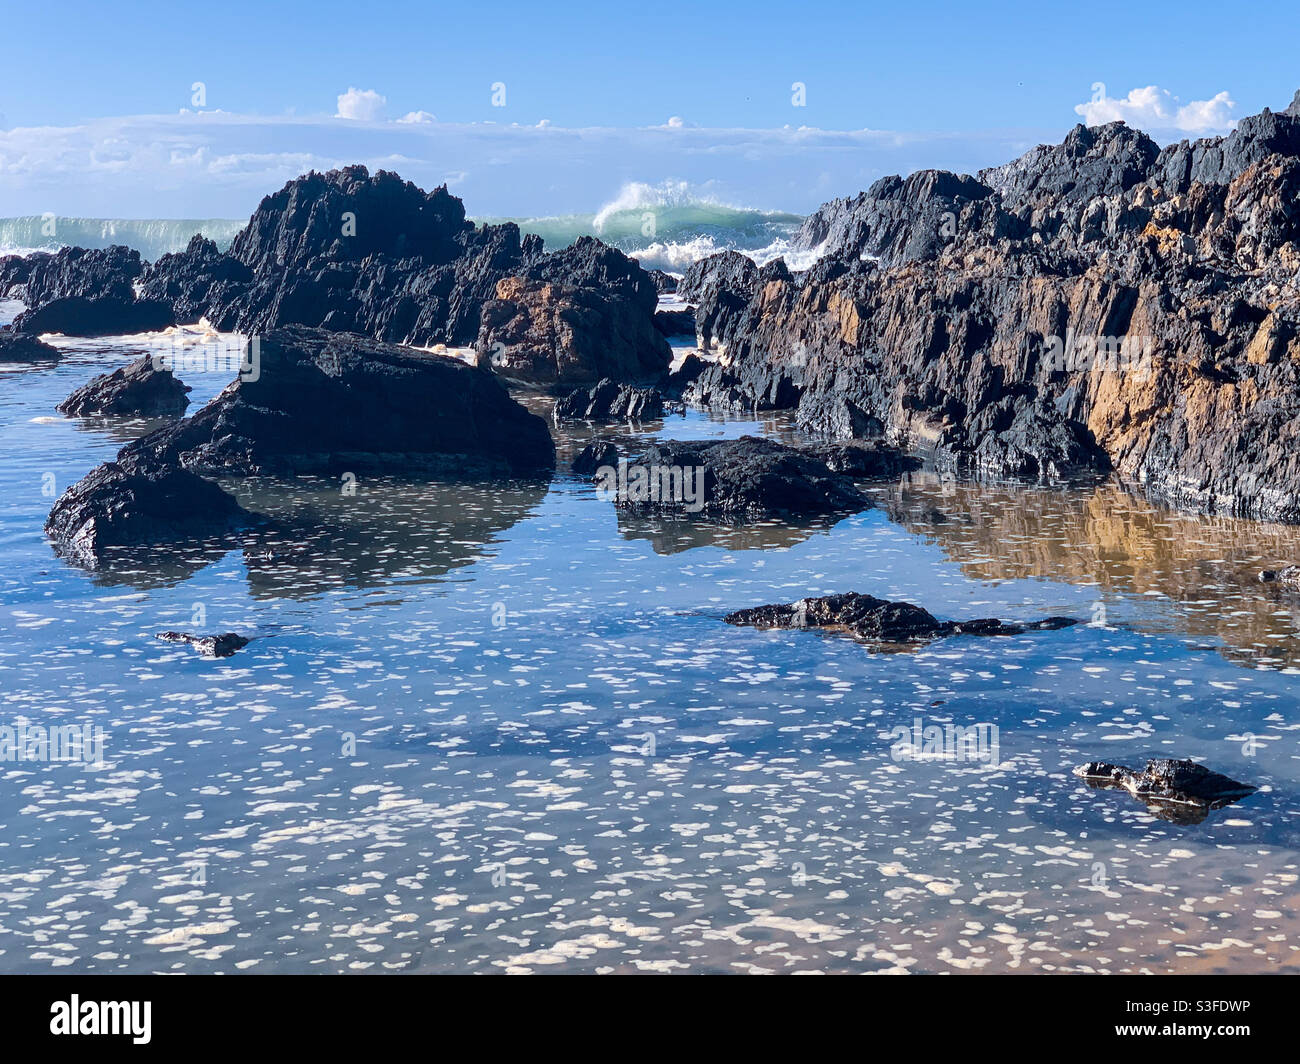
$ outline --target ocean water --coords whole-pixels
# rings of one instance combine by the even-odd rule
[[[751,256],[761,265],[782,255],[793,269],[807,268],[819,255],[821,250],[798,247],[794,238],[804,218],[799,214],[718,204],[683,183],[653,184],[629,183],[609,202],[591,213],[549,217],[476,217],[478,223],[516,222],[524,232],[542,236],[549,251],[564,248],[585,234],[595,236],[635,257],[647,269],[657,268],[680,275],[696,260],[724,250],[738,250]],[[146,260],[153,261],[164,254],[183,250],[196,231],[214,240],[223,251],[247,220],[215,219],[202,220],[72,219],[29,216],[0,219],[0,254],[29,253],[34,250],[54,251],[65,245],[98,248],[120,243],[137,249]]]
[[[1188,517],[1156,508],[1111,484],[1071,491],[947,482],[923,473],[871,487],[876,507],[835,523],[731,529],[620,516],[566,467],[592,430],[559,430],[560,461],[551,481],[452,485],[388,478],[363,479],[352,496],[331,480],[225,482],[248,506],[309,521],[316,530],[292,562],[234,550],[148,552],[126,569],[91,575],[58,560],[40,529],[53,497],[148,424],[65,420],[52,409],[68,392],[156,340],[57,341],[66,356],[56,367],[0,370],[0,686],[4,725],[98,725],[105,735],[102,763],[0,761],[0,972],[1211,971],[1299,971],[1300,606],[1252,577],[1256,568],[1300,557],[1300,529]],[[763,632],[722,623],[732,608],[852,589],[918,603],[940,617],[1076,615],[1088,624],[1008,638],[956,638],[893,654],[811,631]],[[1092,758],[1137,765],[1148,756],[1191,756],[1261,789],[1196,824],[1170,823],[1121,792],[1089,790],[1070,770]],[[917,723],[996,726],[997,748],[986,760],[895,760],[891,732]],[[718,420],[693,412],[612,435],[677,437],[790,436],[784,419]],[[153,636],[168,628],[252,636],[234,657],[211,661]],[[227,381],[191,378],[196,409]]]

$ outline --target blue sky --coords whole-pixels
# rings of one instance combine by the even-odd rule
[[[421,183],[449,180],[474,214],[529,214],[595,210],[630,182],[687,181],[705,194],[762,207],[808,210],[831,195],[851,194],[878,175],[930,165],[967,168],[1003,161],[1011,150],[1060,137],[1077,120],[1123,117],[1163,140],[1225,131],[1236,117],[1288,104],[1300,81],[1295,52],[1297,4],[970,4],[828,3],[540,4],[480,2],[436,3],[57,3],[8,5],[0,70],[0,215],[54,212],[132,216],[242,216],[300,165],[388,164]],[[806,85],[806,107],[793,106],[793,83]],[[505,85],[505,107],[493,107],[492,85]],[[192,103],[193,83],[204,83],[205,99]]]

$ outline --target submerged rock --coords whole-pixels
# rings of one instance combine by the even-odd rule
[[[1160,818],[1180,823],[1200,823],[1210,811],[1233,803],[1255,791],[1256,787],[1232,779],[1188,759],[1156,759],[1147,761],[1146,768],[1139,772],[1104,762],[1091,762],[1075,769],[1074,774],[1084,779],[1090,786],[1122,788],[1143,802]]]
[[[815,598],[805,598],[792,603],[760,606],[731,612],[724,619],[727,624],[765,628],[814,628],[845,632],[865,641],[896,644],[921,642],[953,635],[1015,635],[1031,631],[1060,629],[1079,623],[1074,619],[1056,616],[1029,623],[1010,623],[991,618],[957,622],[938,620],[925,609],[906,602],[885,600],[854,592]]]
[[[58,553],[84,568],[96,569],[118,548],[141,550],[157,545],[194,541],[217,536],[254,522],[256,518],[216,484],[183,469],[138,470],[111,462],[98,467],[67,490],[54,505],[44,526]]]
[[[0,364],[58,361],[61,357],[60,352],[52,346],[41,341],[37,336],[0,329]]]
[[[637,421],[661,418],[664,413],[664,396],[655,388],[620,384],[607,378],[588,389],[577,389],[556,402],[553,413],[555,420],[624,421]]]
[[[597,489],[611,495],[619,508],[639,513],[683,514],[699,518],[729,521],[749,521],[773,518],[798,518],[832,514],[846,515],[871,507],[871,502],[845,474],[836,473],[813,454],[769,440],[747,436],[736,440],[699,442],[662,441],[649,447],[635,462],[622,462],[617,469],[607,468],[597,478]]]
[[[144,356],[127,366],[97,377],[71,394],[55,409],[68,416],[82,417],[96,415],[150,417],[181,417],[189,403],[188,393],[191,389],[174,376],[170,369],[157,369],[151,356]]]
[[[556,454],[546,422],[512,399],[499,379],[460,360],[323,330],[291,327],[271,332],[259,340],[256,377],[237,380],[190,418],[159,430],[123,448],[121,462],[148,468],[178,467],[210,475],[335,475],[369,473],[451,475],[459,477],[551,474]]]
[[[250,643],[249,639],[233,632],[207,636],[201,636],[173,631],[167,631],[156,634],[155,638],[165,641],[188,644],[202,656],[211,658],[228,657]]]

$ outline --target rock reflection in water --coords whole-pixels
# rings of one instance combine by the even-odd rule
[[[1179,513],[1152,504],[1114,482],[1066,490],[953,481],[925,472],[906,475],[899,483],[874,492],[891,519],[934,542],[973,579],[997,582],[1033,578],[1094,585],[1103,593],[1166,597],[1174,603],[1175,616],[1144,618],[1142,624],[1222,640],[1227,658],[1269,668],[1300,666],[1300,596],[1258,581],[1258,571],[1300,558],[1300,527]]]
[[[795,524],[787,521],[769,521],[732,525],[682,518],[635,515],[623,510],[618,510],[618,531],[625,540],[648,540],[657,555],[670,555],[700,547],[716,547],[728,550],[757,550],[789,548],[828,530],[841,518],[824,518]]]
[[[413,481],[367,476],[347,485],[325,478],[223,480],[222,484],[247,508],[273,518],[273,526],[245,540],[244,555],[250,592],[257,598],[307,598],[341,587],[368,588],[391,582],[430,582],[481,558],[486,547],[537,507],[549,488],[543,480],[468,482]]]

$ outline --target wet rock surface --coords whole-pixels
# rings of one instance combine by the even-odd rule
[[[9,330],[0,330],[0,364],[39,362],[52,362],[61,359],[61,353],[54,347],[42,341],[34,335],[20,333]]]
[[[1209,812],[1236,802],[1254,792],[1258,788],[1237,781],[1188,759],[1156,759],[1148,761],[1145,768],[1139,771],[1103,762],[1091,762],[1075,769],[1075,775],[1081,777],[1091,786],[1099,788],[1113,787],[1123,789],[1146,804],[1159,818],[1189,825],[1203,821]]]
[[[68,416],[84,417],[95,415],[134,417],[181,417],[188,405],[190,388],[182,383],[169,369],[156,369],[152,357],[144,356],[128,365],[96,378],[72,393],[56,410]]]
[[[147,435],[123,448],[119,458],[126,465],[150,469],[181,468],[208,475],[340,475],[370,472],[464,476],[489,475],[547,475],[554,470],[554,445],[545,421],[516,403],[496,377],[452,358],[316,329],[284,328],[261,338],[257,379],[237,380],[190,418]]]
[[[612,493],[617,507],[639,513],[685,514],[697,518],[731,521],[748,521],[772,518],[798,518],[832,514],[847,515],[867,508],[872,504],[847,475],[834,472],[815,455],[769,440],[748,436],[736,440],[700,442],[662,441],[650,446],[635,459],[620,466],[614,483],[598,483],[597,487]]]
[[[727,624],[765,628],[813,628],[842,632],[868,642],[899,644],[922,642],[954,635],[1014,635],[1032,631],[1061,629],[1078,623],[1073,618],[1051,617],[1028,623],[1011,623],[989,618],[958,622],[940,621],[924,609],[909,603],[886,600],[854,592],[804,599],[788,604],[766,605],[734,611],[724,618]]]
[[[556,420],[621,421],[634,421],[658,419],[664,415],[664,396],[658,389],[621,384],[609,379],[604,379],[590,389],[576,389],[556,402],[553,415]]]
[[[231,656],[251,642],[248,638],[232,632],[206,636],[197,636],[193,634],[173,631],[166,631],[156,634],[155,638],[163,641],[187,644],[204,657],[213,658],[222,658]]]
[[[59,496],[44,526],[58,553],[76,564],[95,570],[117,551],[141,552],[158,545],[192,542],[223,535],[256,522],[256,518],[213,482],[179,468],[139,470],[111,462],[98,467]]]

